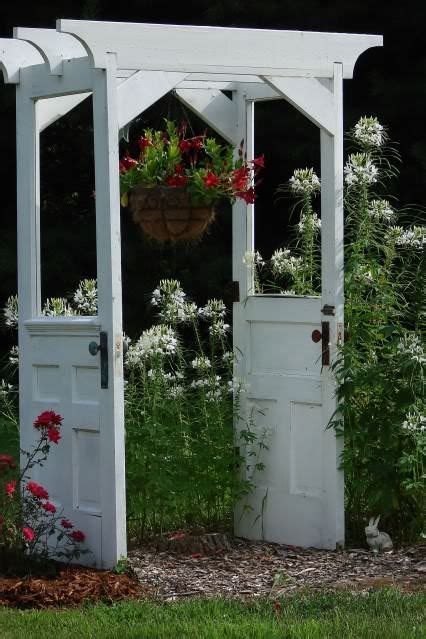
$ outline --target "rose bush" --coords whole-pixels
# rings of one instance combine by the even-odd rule
[[[0,453],[0,569],[14,570],[25,565],[26,569],[33,563],[54,559],[71,561],[89,550],[81,549],[81,544],[85,539],[85,534],[75,528],[73,523],[63,517],[63,513],[49,499],[49,493],[43,486],[30,478],[30,471],[36,466],[42,466],[47,458],[52,444],[57,446],[61,438],[60,428],[63,420],[61,416],[53,411],[43,411],[33,423],[38,434],[38,438],[31,452],[21,451],[23,457],[26,461],[20,472],[12,456]]]

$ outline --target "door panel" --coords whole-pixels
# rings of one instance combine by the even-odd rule
[[[35,434],[27,425],[32,423],[37,415],[46,410],[53,410],[63,416],[59,446],[52,444],[48,460],[45,466],[33,468],[33,478],[48,490],[50,499],[62,513],[86,534],[86,546],[100,551],[102,547],[102,517],[100,451],[101,439],[100,410],[100,379],[99,356],[94,357],[89,353],[88,346],[91,341],[99,342],[99,326],[94,318],[42,318],[24,323],[27,335],[23,354],[33,382],[27,397],[23,401],[26,407],[25,431],[22,444],[25,449],[30,448]],[[82,556],[81,561],[91,565],[101,558],[91,553]],[[21,393],[26,394],[26,388],[22,384]]]
[[[250,513],[243,513],[241,503],[235,519],[237,534],[245,537],[303,546],[335,547],[335,541],[330,538],[328,517],[329,513],[329,501],[335,497],[327,492],[327,480],[336,474],[336,467],[330,466],[326,452],[335,445],[335,434],[325,428],[328,422],[327,407],[323,407],[323,384],[321,356],[322,342],[313,342],[312,331],[321,329],[321,298],[249,296],[240,307],[244,320],[235,335],[235,349],[247,354],[243,358],[248,388],[243,404],[247,415],[252,415],[258,437],[266,433],[266,443],[269,449],[262,454],[265,470],[255,474],[253,478],[256,488],[249,501],[253,509]]]

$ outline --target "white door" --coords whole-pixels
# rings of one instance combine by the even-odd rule
[[[85,563],[110,568],[126,553],[124,433],[121,298],[120,238],[117,124],[115,80],[114,71],[93,71],[94,140],[96,163],[96,238],[99,308],[97,317],[45,317],[41,316],[39,213],[39,163],[40,101],[33,97],[35,90],[31,74],[22,73],[17,93],[18,217],[18,251],[21,447],[29,451],[37,436],[32,422],[40,412],[51,410],[64,416],[59,445],[52,445],[46,466],[33,468],[34,478],[48,490],[51,502],[86,535],[85,547],[91,552],[80,559]]]
[[[235,531],[239,536],[307,547],[334,548],[344,542],[343,474],[339,469],[341,442],[327,426],[336,408],[335,383],[330,366],[335,358],[337,341],[341,339],[343,316],[342,159],[341,78],[339,65],[335,65],[335,78],[330,82],[336,119],[334,136],[321,129],[322,295],[317,297],[298,297],[254,295],[249,274],[243,262],[244,252],[254,250],[254,206],[234,205],[233,244],[234,279],[239,283],[240,301],[234,303],[234,351],[238,359],[234,373],[247,382],[248,388],[242,399],[242,417],[253,420],[255,431],[260,439],[266,432],[265,443],[269,449],[263,451],[260,460],[266,467],[253,475],[254,493],[239,504],[235,514]],[[253,103],[246,104],[248,152],[253,152]],[[247,447],[245,477],[251,478],[253,459],[254,447]],[[252,510],[245,511],[247,504]]]

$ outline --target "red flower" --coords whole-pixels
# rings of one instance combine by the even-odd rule
[[[29,527],[23,527],[22,531],[24,536],[25,540],[29,541],[33,541],[35,537],[35,533],[33,529]]]
[[[211,172],[209,172],[203,179],[205,186],[210,187],[208,188],[217,186],[220,182],[220,177],[215,174]]]
[[[53,411],[45,411],[39,415],[34,422],[34,426],[37,428],[45,428],[51,426],[60,426],[63,420],[62,415],[57,414]]]
[[[56,444],[58,444],[59,440],[60,440],[61,436],[59,429],[53,426],[50,426],[47,431],[48,440]]]
[[[182,174],[184,171],[184,166],[181,164],[177,164],[175,167],[175,173],[178,174]]]
[[[60,523],[63,528],[68,529],[73,528],[73,523],[66,519],[62,519]]]
[[[146,147],[152,146],[152,141],[144,137],[141,137],[138,142],[139,147],[141,151],[144,151]]]
[[[239,192],[236,193],[236,196],[244,200],[247,204],[251,204],[254,203],[255,199],[255,195],[254,188],[250,187],[247,191],[243,191]]]
[[[46,503],[42,504],[42,508],[47,512],[56,513],[56,509],[55,505],[49,502],[44,502]]]
[[[232,184],[233,188],[237,191],[242,191],[246,188],[249,175],[249,167],[242,167],[238,169],[235,169],[232,173]]]
[[[191,141],[187,140],[181,140],[179,143],[179,148],[182,153],[184,153],[190,150],[192,147]]]
[[[203,140],[202,136],[198,136],[191,139],[193,140],[190,141],[191,145],[191,148],[195,149],[199,149],[201,148],[203,144]]]
[[[70,537],[76,542],[82,542],[84,541],[86,536],[85,535],[82,531],[78,530],[77,530],[70,533]]]
[[[264,166],[265,159],[264,158],[264,154],[263,154],[257,158],[253,159],[252,162],[253,166],[256,167],[263,168]]]
[[[281,604],[278,600],[274,602],[274,609],[277,616],[280,614],[281,610]]]
[[[124,156],[120,162],[119,167],[121,172],[125,172],[133,167],[138,164],[137,160],[134,159],[129,156]]]
[[[167,185],[173,187],[178,187],[185,186],[188,180],[189,179],[185,176],[181,175],[176,175],[172,176],[169,176],[166,180]]]
[[[48,499],[49,497],[48,492],[40,485],[33,481],[29,481],[26,486],[27,490],[33,494],[33,496],[39,499]]]
[[[10,497],[12,497],[15,491],[17,483],[17,480],[12,480],[12,481],[6,484],[5,486],[5,490],[6,494]]]
[[[16,465],[12,456],[4,454],[0,454],[0,466],[7,466],[12,469],[16,467]]]

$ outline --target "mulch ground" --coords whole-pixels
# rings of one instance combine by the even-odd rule
[[[35,608],[40,609],[63,606],[74,607],[86,602],[104,602],[109,603],[125,599],[135,599],[146,596],[146,589],[136,579],[125,574],[116,574],[110,571],[94,570],[76,566],[63,567],[58,576],[52,578],[30,577],[23,578],[11,577],[0,577],[0,604],[18,608]]]
[[[155,546],[132,549],[129,554],[131,564],[141,583],[150,589],[152,595],[164,601],[171,601],[194,597],[220,597],[233,598],[276,597],[293,594],[302,591],[335,590],[366,591],[376,588],[394,586],[406,591],[426,591],[426,544],[396,550],[376,556],[364,549],[350,549],[343,551],[332,551],[298,548],[290,546],[230,538],[228,545],[208,554],[197,552],[158,551]]]
[[[426,544],[396,550],[376,556],[364,549],[351,549],[335,552],[236,539],[208,535],[207,540],[176,543],[176,537],[170,537],[173,543],[158,543],[132,549],[129,553],[130,574],[123,574],[74,566],[64,567],[56,578],[27,577],[23,578],[0,576],[0,604],[20,608],[44,608],[80,605],[84,602],[112,602],[127,599],[148,599],[160,601],[171,601],[203,597],[249,598],[263,597],[276,598],[304,591],[333,591],[344,589],[354,592],[371,590],[382,587],[393,586],[407,592],[426,591]]]

